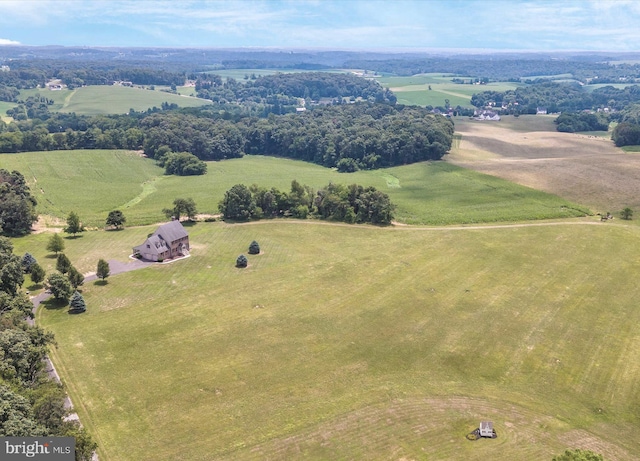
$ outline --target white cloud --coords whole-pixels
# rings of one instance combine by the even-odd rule
[[[20,43],[20,42],[7,39],[0,38],[0,46],[5,45],[19,45]]]

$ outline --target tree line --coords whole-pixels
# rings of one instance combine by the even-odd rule
[[[503,107],[505,113],[520,114],[535,114],[537,108],[544,107],[550,113],[603,109],[607,108],[613,111],[620,111],[634,103],[640,103],[640,85],[634,85],[623,88],[608,86],[597,88],[590,92],[577,83],[542,82],[502,92],[494,91],[485,91],[472,95],[471,104],[479,108],[491,106],[500,111]]]
[[[44,360],[47,354],[47,348],[54,344],[54,338],[52,334],[26,320],[33,319],[33,304],[27,295],[20,290],[25,281],[23,261],[28,261],[30,266],[35,263],[35,258],[21,258],[13,253],[13,246],[8,238],[0,237],[0,403],[0,437],[64,436],[76,438],[76,460],[89,461],[96,445],[84,429],[75,421],[64,421],[67,411],[64,406],[65,394],[63,387],[49,378],[46,372]]]
[[[243,184],[237,184],[227,191],[219,204],[219,209],[224,219],[238,221],[268,218],[289,217],[304,219],[311,216],[321,219],[339,221],[349,223],[367,223],[385,225],[392,223],[395,206],[392,204],[388,195],[371,187],[365,187],[356,184],[346,185],[332,183],[316,191],[310,187],[293,180],[289,194],[273,187],[269,189],[254,184],[249,187]]]
[[[307,111],[264,118],[252,117],[239,117],[234,120],[227,120],[219,114],[215,116],[208,110],[171,110],[119,116],[82,117],[73,115],[55,114],[46,120],[34,119],[0,126],[0,152],[12,152],[71,149],[143,149],[149,157],[161,160],[168,151],[178,153],[187,152],[204,161],[241,157],[245,154],[272,155],[308,161],[328,167],[337,167],[342,171],[377,168],[441,159],[451,147],[454,126],[451,120],[418,107],[361,102],[331,106],[317,106]]]

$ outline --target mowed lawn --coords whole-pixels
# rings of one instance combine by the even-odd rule
[[[104,285],[89,283],[82,288],[89,312],[74,317],[52,304],[38,310],[37,322],[55,333],[58,346],[50,351],[85,426],[98,441],[101,461],[356,459],[502,460],[547,459],[569,447],[592,448],[612,461],[640,458],[637,429],[640,419],[640,312],[637,308],[640,228],[618,224],[580,224],[474,229],[377,228],[291,221],[236,225],[200,222],[189,228],[192,250],[187,260],[114,276]],[[66,243],[72,261],[91,248],[100,248],[102,257],[126,260],[123,255],[155,228],[145,227],[115,232],[96,231]],[[493,420],[499,438],[470,443],[463,437],[483,420]],[[233,263],[254,239],[260,243],[262,254],[249,257],[249,268],[237,270]],[[17,240],[20,250],[41,245],[43,237],[36,235]]]
[[[55,91],[44,89],[23,90],[20,95],[25,98],[31,95],[37,95],[53,99],[55,103],[51,106],[51,110],[82,115],[121,114],[128,113],[131,108],[137,111],[145,111],[153,107],[161,107],[163,102],[174,103],[181,107],[196,107],[212,103],[207,100],[173,94],[165,92],[146,89],[118,86],[103,85],[81,87],[76,89]]]
[[[401,222],[415,224],[451,224],[573,217],[588,214],[589,210],[552,195],[543,193],[499,179],[450,165],[445,162],[429,162],[386,169],[345,174],[309,163],[272,157],[254,156],[209,163],[207,175],[190,177],[166,176],[153,160],[125,151],[85,150],[23,153],[0,155],[0,168],[22,172],[38,201],[38,212],[65,220],[71,210],[78,213],[85,225],[91,227],[102,227],[109,211],[120,208],[125,214],[129,225],[150,224],[166,219],[161,210],[171,207],[175,198],[193,198],[200,213],[218,214],[218,204],[233,185],[240,183],[278,189],[288,192],[293,179],[317,190],[332,182],[376,187],[388,194],[397,206],[396,219]]]

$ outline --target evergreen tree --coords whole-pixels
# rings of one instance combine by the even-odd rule
[[[58,233],[54,233],[49,240],[46,249],[57,254],[64,250],[65,246],[64,241]]]
[[[59,272],[63,274],[67,274],[72,266],[70,261],[69,259],[64,253],[60,253],[57,257],[56,268]]]
[[[45,278],[45,270],[37,263],[36,263],[31,266],[31,271],[30,275],[31,277],[31,281],[35,284],[40,284]]]
[[[96,274],[99,279],[105,280],[110,274],[110,268],[108,262],[103,259],[101,259],[98,261]]]
[[[84,275],[79,272],[75,267],[71,266],[67,275],[68,278],[71,285],[74,289],[78,289],[76,288],[84,283]]]
[[[81,313],[86,311],[86,306],[85,301],[82,295],[76,290],[71,297],[69,304],[69,311],[75,313]]]
[[[25,273],[30,273],[31,271],[31,267],[32,265],[37,263],[37,260],[31,254],[27,252],[23,257],[21,261],[22,266]]]
[[[253,240],[255,241],[252,241],[249,247],[249,254],[255,255],[260,253],[260,247],[257,241]]]
[[[248,261],[245,255],[241,255],[237,258],[236,263],[236,267],[242,268],[247,267],[248,263]]]

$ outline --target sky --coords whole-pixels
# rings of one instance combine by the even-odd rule
[[[370,50],[390,49],[415,50],[450,49],[457,50],[588,51],[640,51],[640,0],[289,0],[213,0],[205,1],[171,0],[0,0],[0,45],[118,46],[122,47],[305,48]]]

